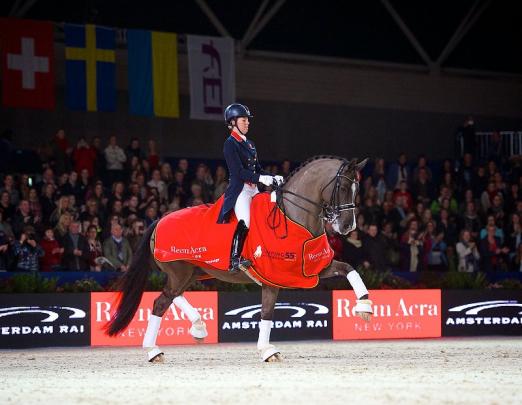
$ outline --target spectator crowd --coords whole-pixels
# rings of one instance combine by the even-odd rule
[[[111,135],[106,146],[98,136],[89,141],[82,137],[73,146],[61,129],[39,153],[43,169],[38,173],[2,173],[0,187],[0,271],[126,271],[142,234],[151,223],[168,213],[185,207],[214,202],[226,190],[228,176],[224,164],[212,170],[208,165],[182,158],[177,160],[174,166],[160,158],[154,140],[149,141],[145,149],[135,137],[126,148],[119,145],[117,137]],[[336,257],[353,265],[381,271],[388,269],[407,271],[435,270],[482,271],[522,271],[522,205],[520,164],[518,160],[495,155],[486,161],[475,161],[471,151],[465,151],[462,158],[431,163],[423,154],[411,163],[403,153],[393,163],[377,158],[363,173],[358,199],[357,229],[346,236],[336,234],[328,224],[326,230]],[[289,175],[291,162],[285,159],[281,164],[266,167],[272,174]]]

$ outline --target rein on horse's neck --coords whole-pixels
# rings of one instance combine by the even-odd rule
[[[322,201],[321,192],[326,184],[337,174],[337,171],[342,163],[341,159],[325,157],[310,161],[292,173],[283,186],[283,190],[292,192],[315,202],[316,204],[321,205]],[[313,236],[318,236],[324,232],[324,222],[320,214],[322,209],[288,193],[283,193],[285,212],[289,219],[303,226],[311,232]]]

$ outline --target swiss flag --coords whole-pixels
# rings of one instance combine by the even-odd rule
[[[54,26],[51,22],[5,18],[0,18],[0,38],[2,77],[2,101],[4,106],[11,107],[20,107],[46,109],[54,109],[55,104],[54,54]]]

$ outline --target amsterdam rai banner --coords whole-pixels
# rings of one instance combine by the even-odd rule
[[[187,42],[189,61],[190,100],[190,119],[222,120],[224,107],[235,101],[235,74],[234,51],[234,41],[230,38],[187,35]]]

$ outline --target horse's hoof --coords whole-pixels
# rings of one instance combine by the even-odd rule
[[[152,363],[164,363],[165,361],[164,357],[164,353],[161,353],[157,355],[150,360],[148,360]]]
[[[369,322],[371,321],[372,313],[364,312],[356,312],[356,315],[363,319],[364,321]]]
[[[204,338],[195,338],[194,336],[194,340],[196,344],[203,344],[205,340]]]
[[[274,354],[265,360],[265,362],[281,362],[283,361],[283,357],[282,354],[278,352]]]

